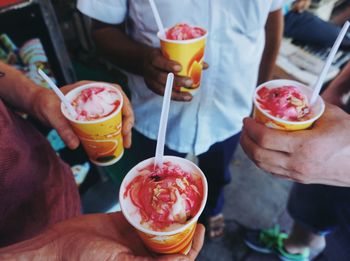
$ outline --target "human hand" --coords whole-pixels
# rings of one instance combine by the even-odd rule
[[[194,260],[197,256],[202,246],[204,238],[204,229],[203,225],[198,225],[195,234],[192,248],[187,256],[179,254],[169,255],[161,255],[157,256],[149,251],[144,245],[135,230],[126,220],[120,211],[112,214],[94,214],[81,216],[55,225],[45,233],[35,238],[0,250],[0,257],[3,261],[6,253],[9,256],[17,254],[14,258],[31,259],[26,255],[30,250],[35,260],[67,260],[145,260],[143,261],[152,260],[166,261],[175,260]]]
[[[258,167],[275,175],[298,182],[307,184],[314,183],[341,186],[350,186],[350,176],[348,170],[350,166],[350,116],[339,108],[327,103],[325,112],[319,120],[309,129],[297,131],[284,131],[268,128],[262,124],[256,122],[250,118],[244,119],[244,124],[241,139],[241,144],[243,149],[248,156]]]
[[[293,3],[292,7],[292,11],[296,12],[301,13],[308,9],[309,8],[311,4],[311,0],[297,0]]]
[[[349,95],[350,87],[350,63],[347,63],[346,65],[339,74],[327,87],[321,95],[323,99],[327,102],[338,106],[344,110],[348,109],[346,107]]]
[[[175,61],[169,60],[163,56],[159,49],[152,49],[148,54],[144,60],[143,69],[143,74],[145,82],[148,88],[152,91],[159,95],[163,96],[164,94],[166,81],[168,73],[173,72],[175,75],[174,82],[174,86],[172,92],[171,100],[182,101],[192,101],[192,95],[187,92],[180,92],[180,86],[190,87],[194,84],[190,77],[185,77],[176,75],[177,73],[181,71],[181,65]],[[203,67],[204,70],[210,66],[204,62]]]
[[[75,134],[68,121],[63,115],[60,108],[61,102],[57,96],[53,91],[44,88],[40,88],[36,93],[34,99],[33,98],[32,114],[37,118],[43,123],[55,129],[65,143],[70,149],[74,149],[78,147],[79,143],[79,137]],[[123,96],[124,101],[122,110],[123,124],[122,130],[124,147],[129,148],[131,145],[131,130],[133,126],[134,122],[134,118],[132,109],[129,101],[125,94],[122,90],[119,85],[114,85],[120,90]],[[75,88],[88,83],[91,83],[91,81],[82,81],[62,87],[61,92],[66,93]]]
[[[325,101],[329,103],[337,106],[343,109],[345,108],[345,104],[342,101],[343,94],[342,94],[340,89],[336,88],[326,88],[326,90],[321,95],[324,100]]]
[[[126,149],[131,147],[132,139],[132,127],[133,129],[135,118],[134,120],[134,115],[131,103],[126,95],[120,86],[116,84],[113,84],[121,93],[123,97],[122,118],[122,129],[123,141],[123,145]]]

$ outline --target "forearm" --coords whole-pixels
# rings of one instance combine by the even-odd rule
[[[329,93],[333,93],[333,97],[338,97],[340,100],[342,96],[346,94],[350,91],[350,61],[344,68],[338,76],[331,83],[324,92],[323,96],[324,95],[328,95]]]
[[[0,79],[0,98],[10,105],[14,107],[19,110],[26,112],[30,112],[33,106],[35,98],[39,92],[41,92],[43,88],[39,88],[35,83],[30,80],[20,72],[13,68],[1,62],[0,63],[0,71],[3,75]]]
[[[297,0],[293,3],[292,7],[292,11],[295,12],[302,12],[306,10],[310,7],[311,3],[311,0]]]
[[[258,80],[258,84],[271,80],[273,75],[273,71],[278,54],[279,49],[283,34],[283,18],[281,10],[280,10],[270,13],[266,23],[265,30],[266,34],[265,46],[264,50],[260,64]]]
[[[128,37],[125,33],[122,25],[115,26],[109,25],[94,21],[93,26],[92,32],[92,36],[100,53],[112,62],[121,68],[136,74],[142,74],[143,63],[145,58],[153,48],[137,42]]]
[[[315,182],[318,183],[332,185],[337,186],[341,186],[350,187],[350,174],[349,172],[350,164],[349,160],[350,156],[350,138],[349,123],[344,123],[343,126],[345,129],[336,134],[340,137],[333,137],[336,143],[340,144],[338,150],[333,152],[335,156],[329,156],[328,158],[330,162],[328,170],[326,172],[327,177],[324,178],[325,182]],[[325,145],[324,147],[329,147],[333,145],[330,143]],[[321,169],[318,171],[322,172],[325,171]],[[350,121],[350,117],[348,117],[347,121]],[[339,124],[340,129],[342,126],[342,124]],[[347,133],[343,135],[342,136],[342,132]]]

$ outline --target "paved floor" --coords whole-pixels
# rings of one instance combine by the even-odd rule
[[[226,218],[226,233],[222,238],[214,240],[206,239],[205,244],[198,258],[199,261],[206,261],[213,260],[218,261],[225,260],[244,260],[248,261],[255,260],[275,260],[274,257],[268,256],[258,255],[248,250],[244,245],[241,234],[242,226],[254,228],[270,227],[281,220],[286,221],[284,227],[289,228],[291,223],[290,219],[283,217],[286,215],[284,211],[286,202],[291,185],[290,182],[273,177],[259,170],[244,154],[240,147],[235,155],[231,165],[231,170],[233,174],[233,178],[231,184],[226,187],[226,202],[224,210],[224,214]]]

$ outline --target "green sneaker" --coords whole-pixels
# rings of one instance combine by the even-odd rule
[[[281,232],[278,225],[270,229],[256,230],[251,230],[246,233],[244,241],[247,246],[251,249],[257,252],[269,254],[267,253],[273,253],[277,255],[280,260],[287,261],[309,261],[310,253],[309,249],[306,249],[303,253],[299,254],[292,254],[287,252],[284,247],[284,239],[288,238],[288,234]]]

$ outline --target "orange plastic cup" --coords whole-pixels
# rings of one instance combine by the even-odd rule
[[[207,198],[207,190],[208,188],[206,179],[202,171],[193,163],[185,159],[173,156],[164,156],[164,162],[169,161],[180,166],[186,171],[201,178],[203,186],[203,196],[200,208],[195,216],[182,225],[178,225],[175,229],[166,231],[154,231],[146,227],[141,224],[141,217],[138,208],[135,207],[131,201],[130,197],[124,197],[125,189],[139,173],[139,170],[154,163],[154,158],[147,159],[141,162],[129,171],[122,182],[119,193],[119,199],[122,212],[130,224],[135,228],[145,245],[153,252],[161,254],[172,254],[179,253],[186,254],[190,251],[194,234],[199,216],[200,216],[205,206]]]
[[[299,82],[295,81],[282,79],[283,80],[275,80],[269,81],[258,86],[255,92],[254,99],[254,105],[253,118],[259,122],[264,123],[267,127],[289,131],[301,130],[309,128],[317,119],[321,117],[325,109],[325,105],[323,100],[319,95],[316,102],[312,107],[310,114],[305,120],[299,121],[290,121],[286,120],[270,115],[266,110],[262,109],[257,99],[259,90],[264,87],[271,89],[284,86],[292,86],[296,87],[310,100],[313,90],[305,85]]]
[[[203,66],[206,41],[208,33],[205,29],[204,31],[207,32],[202,36],[194,39],[184,40],[172,40],[166,39],[165,35],[160,32],[159,31],[157,35],[160,40],[160,44],[163,55],[166,58],[177,62],[181,64],[182,69],[177,75],[190,77],[192,79],[193,83],[192,87],[180,87],[180,92],[192,92],[198,88],[199,88],[201,80]],[[169,29],[165,29],[165,33],[166,31]]]
[[[123,105],[123,97],[119,90],[112,85],[105,83],[98,83],[96,82],[83,85],[70,91],[66,96],[69,101],[72,101],[82,90],[95,87],[102,87],[111,88],[117,92],[119,96],[120,104],[118,108],[111,114],[105,117],[95,120],[87,121],[77,120],[71,117],[66,108],[62,103],[61,106],[61,110],[63,114],[69,121],[74,131],[79,138],[89,158],[94,164],[102,166],[108,166],[117,162],[122,156],[124,152],[123,139],[121,131],[122,127],[122,116],[121,109]]]

